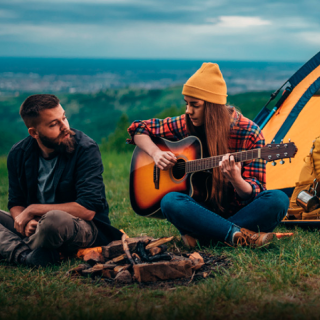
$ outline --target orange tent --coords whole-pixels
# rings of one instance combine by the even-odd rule
[[[304,65],[283,85],[288,84],[281,97],[272,111],[264,107],[257,116],[254,121],[259,125],[264,134],[266,143],[270,143],[275,139],[275,143],[286,142],[290,139],[297,146],[298,151],[290,164],[288,160],[282,165],[278,164],[273,166],[271,162],[267,163],[267,189],[281,189],[290,194],[299,178],[300,171],[303,164],[303,159],[309,152],[311,148],[313,140],[320,135],[320,52]],[[275,95],[280,91],[281,88],[274,94]]]

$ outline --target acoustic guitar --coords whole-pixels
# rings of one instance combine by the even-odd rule
[[[179,141],[174,142],[161,138],[154,138],[153,141],[162,151],[171,151],[177,158],[177,162],[173,167],[168,170],[160,170],[155,164],[152,157],[138,147],[135,148],[132,157],[130,175],[130,199],[132,208],[138,215],[148,217],[158,218],[163,219],[160,207],[160,202],[165,195],[170,192],[181,192],[189,195],[199,202],[206,201],[210,194],[211,178],[210,169],[218,167],[223,155],[203,158],[202,145],[200,140],[194,136],[190,136]],[[265,147],[229,154],[234,156],[236,162],[246,162],[255,159],[262,159],[268,162],[273,161],[274,166],[276,164],[275,160],[281,160],[280,163],[284,163],[283,159],[288,158],[293,158],[298,150],[293,142],[289,142],[276,144],[277,143],[267,144]]]

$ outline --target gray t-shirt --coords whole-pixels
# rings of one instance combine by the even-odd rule
[[[51,159],[44,159],[41,155],[39,158],[38,181],[38,186],[37,195],[38,201],[42,204],[52,204],[55,202],[54,185],[54,173],[58,159],[58,156],[55,157]]]

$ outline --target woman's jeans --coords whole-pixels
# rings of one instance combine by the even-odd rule
[[[217,214],[207,209],[198,203],[189,196],[185,194],[174,192],[169,193],[161,200],[161,209],[164,216],[179,230],[182,235],[189,234],[199,238],[208,239],[215,239],[219,241],[231,243],[233,234],[243,228],[258,232],[272,232],[284,217],[288,209],[289,203],[289,198],[284,192],[277,190],[268,190],[260,193],[255,197],[253,201],[240,210],[235,214],[227,219],[223,218]]]

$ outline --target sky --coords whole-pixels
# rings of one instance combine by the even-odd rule
[[[291,0],[293,1],[272,0],[142,0],[0,0],[0,56],[13,57],[63,57],[165,59],[192,59],[266,61],[307,61],[320,50],[320,0]]]

